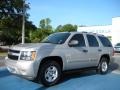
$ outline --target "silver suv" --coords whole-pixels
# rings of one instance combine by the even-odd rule
[[[94,67],[99,73],[103,74],[107,73],[109,64],[113,54],[113,48],[110,41],[105,37],[105,36],[92,33],[82,32],[63,32],[59,33],[56,33],[52,34],[46,38],[40,43],[35,43],[21,44],[14,46],[11,47],[8,52],[8,57],[6,57],[6,65],[9,71],[12,73],[20,75],[28,79],[33,80],[37,78],[38,82],[41,83],[46,86],[50,86],[55,84],[59,81],[63,71],[73,70],[77,69],[81,69],[85,68]]]

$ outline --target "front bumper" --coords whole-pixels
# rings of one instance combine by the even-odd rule
[[[6,58],[5,61],[5,63],[7,67],[8,71],[12,72],[11,73],[19,75],[27,79],[32,80],[36,77],[35,71],[34,68],[35,64],[34,66],[34,61],[29,61],[17,60],[19,61],[13,60]]]

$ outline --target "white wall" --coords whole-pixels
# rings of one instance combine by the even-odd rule
[[[108,26],[92,26],[82,27],[78,27],[78,31],[79,31],[82,32],[80,31],[90,32],[102,34],[106,36],[111,36],[111,30],[112,26],[110,25],[106,25]]]
[[[119,42],[120,42],[120,17],[115,17],[117,18],[112,18],[112,30],[111,28],[112,36],[112,41],[113,45],[114,45]]]
[[[81,27],[79,25],[78,30],[78,31],[83,32],[81,31],[87,32],[91,32],[105,35],[106,36],[111,36],[112,38],[111,37],[112,41],[113,46],[114,45],[119,42],[120,42],[120,17],[114,17],[116,18],[112,18],[112,25],[96,26],[93,26]]]

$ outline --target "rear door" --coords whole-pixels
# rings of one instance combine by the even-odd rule
[[[96,66],[98,64],[99,58],[101,54],[102,51],[98,41],[95,35],[93,34],[86,34],[86,36],[88,43],[88,53],[89,61],[89,65],[87,66]]]
[[[111,56],[111,58],[114,53],[112,45],[109,39],[103,36],[98,36],[98,37],[101,42],[103,47],[102,46],[102,50],[103,54],[107,54]]]

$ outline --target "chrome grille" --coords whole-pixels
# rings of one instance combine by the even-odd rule
[[[20,52],[21,51],[9,49],[8,54],[8,58],[14,60],[18,60]]]
[[[8,58],[14,60],[18,60],[18,56],[10,55],[8,53]]]

